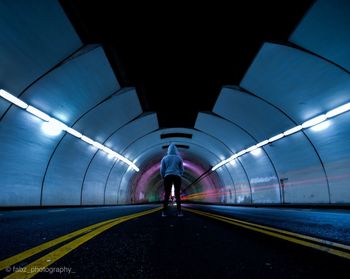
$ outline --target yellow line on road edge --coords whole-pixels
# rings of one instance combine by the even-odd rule
[[[337,247],[345,249],[350,251],[350,246],[345,245],[329,241],[308,236],[294,233],[291,232],[251,223],[227,217],[214,214],[192,209],[187,208],[183,208],[184,210],[215,219],[252,230],[272,236],[282,239],[305,246],[309,247],[329,253],[335,255],[348,259],[350,259],[350,253],[325,246],[321,245],[326,244],[333,247]],[[314,243],[309,242],[308,240],[320,243],[321,244]],[[295,238],[297,237],[302,238],[302,239]]]
[[[87,232],[110,222],[112,222],[116,219],[113,219],[95,224],[87,227],[57,238],[27,250],[1,261],[0,264],[0,270],[2,270],[23,260],[43,251],[60,243]]]
[[[58,244],[85,233],[88,233],[114,221],[119,220],[135,218],[139,216],[133,217],[135,214],[133,214],[128,216],[124,216],[108,220],[83,228],[68,234],[62,236],[27,250],[1,261],[0,262],[0,271],[26,259]],[[155,208],[149,211],[141,212],[146,214],[154,212]],[[160,211],[160,208],[155,209]],[[139,214],[140,213],[136,213],[136,215]]]
[[[30,278],[34,276],[38,273],[42,271],[47,267],[51,265],[58,260],[78,247],[94,237],[114,226],[123,222],[142,216],[155,212],[160,210],[160,208],[153,209],[138,213],[118,218],[116,220],[96,229],[68,243],[44,256],[33,262],[21,269],[16,272],[11,274],[4,278]]]
[[[328,240],[321,239],[309,236],[296,233],[284,230],[266,226],[254,223],[252,223],[224,216],[212,214],[207,212],[202,212],[206,214],[211,214],[226,220],[232,221],[250,226],[252,226],[263,229],[280,233],[285,234],[299,238],[328,245],[346,250],[350,251],[350,246],[338,243],[333,242]],[[194,209],[188,209],[190,211]],[[203,211],[198,211],[201,212]]]

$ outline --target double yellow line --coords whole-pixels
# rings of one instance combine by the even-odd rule
[[[125,216],[112,219],[95,224],[73,232],[37,246],[13,256],[4,260],[0,261],[0,271],[6,269],[6,271],[16,271],[4,278],[30,278],[34,276],[39,272],[44,269],[89,240],[116,225],[126,221],[159,211],[162,208],[153,209]],[[24,268],[12,269],[11,266],[44,251],[61,243],[73,239],[73,240],[25,266]]]
[[[348,259],[350,259],[350,246],[326,240],[313,237],[292,232],[265,226],[244,221],[232,218],[210,213],[192,209],[186,208],[182,208],[185,210],[197,214],[211,218],[241,227],[255,231],[275,237],[289,241],[297,244],[309,247],[329,253],[338,256]]]

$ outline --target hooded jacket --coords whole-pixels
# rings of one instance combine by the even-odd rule
[[[182,158],[178,155],[178,152],[175,144],[170,144],[168,148],[167,155],[164,156],[161,161],[160,168],[160,173],[163,179],[165,176],[170,175],[182,176],[184,171]]]

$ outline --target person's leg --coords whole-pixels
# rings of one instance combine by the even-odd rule
[[[164,189],[165,193],[163,203],[163,212],[165,213],[168,207],[168,203],[170,194],[171,194],[172,180],[170,176],[166,176],[164,179]]]
[[[177,208],[178,213],[182,212],[181,211],[181,200],[180,196],[181,184],[181,177],[177,176],[174,176],[174,181],[173,181],[174,183],[175,193]]]

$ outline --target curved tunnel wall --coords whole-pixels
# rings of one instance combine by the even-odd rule
[[[0,77],[0,87],[6,89],[16,96],[20,96],[28,102],[40,105],[43,99],[37,100],[35,94],[41,94],[38,90],[30,94],[26,88],[81,47],[81,43],[58,3],[54,1],[39,1],[34,6],[28,1],[17,1],[7,2],[1,1],[0,6],[0,25],[1,31],[0,58],[1,62]],[[40,130],[41,121],[33,117],[29,114],[1,99],[0,104],[1,121],[0,132],[0,168],[1,186],[0,205],[40,205],[41,182],[50,152],[55,146],[56,140],[52,138],[43,136]],[[50,110],[49,113],[56,114],[55,110]]]
[[[77,148],[77,139],[73,137],[65,137],[59,144],[51,158],[45,177],[43,188],[43,204],[48,203],[59,202],[55,197],[59,195],[62,199],[60,202],[71,204],[79,204],[83,203],[80,191],[84,182],[86,171],[92,158],[98,150],[92,146],[85,148]],[[76,124],[82,131],[86,131],[87,134],[98,135],[99,142],[104,143],[107,137],[113,132],[141,113],[141,109],[137,97],[135,90],[128,90],[128,91],[117,94],[83,116]],[[103,199],[102,187],[90,184],[89,188],[85,183],[84,192],[85,202],[89,203],[89,197],[96,202],[102,203]],[[59,194],[59,190],[65,187],[65,194]],[[65,177],[56,176],[65,172]],[[104,158],[108,161],[107,153]],[[96,115],[100,116],[97,119]]]
[[[249,154],[238,159],[240,161],[235,164],[226,165],[230,173],[235,174],[232,179],[241,181],[241,188],[242,187],[247,188],[246,183],[242,183],[247,178],[249,182],[250,200],[251,202],[264,203],[276,203],[280,202],[280,190],[276,173],[270,159],[263,152],[260,156],[256,156]],[[235,153],[253,144],[257,143],[254,137],[247,131],[237,124],[219,118],[208,114],[199,114],[196,124],[196,128],[205,130],[209,133],[215,134],[216,137],[220,137],[220,140],[232,148],[230,152]],[[235,100],[225,100],[219,97],[217,104],[214,108],[214,111],[221,111],[217,107],[221,104],[225,107],[221,110],[234,111],[235,107]],[[214,133],[220,122],[224,125],[225,129],[220,129],[220,133]],[[234,169],[244,168],[244,175],[241,170],[239,177]],[[247,202],[247,197],[242,199]],[[243,192],[244,196],[248,192]],[[243,147],[238,150],[238,149],[241,145]],[[246,107],[241,110],[244,111]]]
[[[265,44],[257,56],[241,83],[242,87],[252,92],[264,100],[279,108],[298,125],[309,119],[332,109],[349,101],[350,78],[349,73],[329,62],[313,55],[290,47],[272,44]],[[348,202],[350,193],[347,189],[348,179],[339,179],[339,176],[346,175],[349,164],[345,158],[350,153],[344,137],[349,132],[349,128],[341,124],[348,114],[344,114],[336,118],[328,120],[329,128],[319,131],[311,128],[275,143],[280,146],[286,140],[294,139],[299,143],[296,138],[303,133],[313,147],[315,153],[319,158],[319,164],[314,164],[300,169],[312,175],[297,183],[304,189],[311,189],[317,187],[316,183],[320,183],[322,178],[314,169],[317,165],[321,164],[327,184],[327,191],[323,190],[323,198],[317,199],[315,193],[304,197],[304,202],[309,202],[314,198],[320,202]],[[286,65],[293,65],[293,67],[286,70]],[[308,156],[303,162],[312,157]],[[287,181],[286,188],[290,187]],[[333,145],[328,145],[329,140]],[[321,190],[316,193],[322,194]],[[288,75],[282,73],[287,71]],[[296,146],[289,144],[290,147]]]
[[[79,49],[83,45],[65,14],[58,1],[53,1],[37,0],[34,6],[32,1],[1,1],[0,4],[0,66],[0,84],[2,88],[7,90],[17,96],[21,95],[25,89],[35,80],[39,78]],[[10,104],[0,99],[0,118],[5,112]]]
[[[261,153],[256,156],[249,154],[242,156],[242,164],[245,165],[245,161],[249,158],[256,164],[254,169],[260,170],[260,173],[254,174],[249,173],[250,166],[246,166],[253,193],[254,193],[259,184],[262,189],[266,189],[271,188],[271,182],[279,187],[279,194],[275,193],[274,198],[270,198],[270,202],[282,202],[290,203],[303,202],[302,197],[309,202],[328,202],[328,187],[323,168],[319,159],[311,143],[302,132],[300,132],[263,147]],[[288,129],[296,125],[285,114],[272,105],[253,95],[238,89],[228,88],[224,88],[214,108],[215,112],[220,115],[231,121],[240,127],[245,127],[244,133],[255,140],[254,144]],[[243,149],[252,145],[251,142],[240,138],[241,143],[247,142]],[[245,111],[249,108],[253,113],[247,115]],[[265,194],[269,196],[272,194],[264,190]],[[252,197],[253,202],[258,200]],[[230,110],[226,109],[230,106]]]
[[[100,45],[83,46],[58,2],[38,0],[35,7],[27,1],[0,2],[0,61],[0,87],[21,99],[128,158],[141,168],[137,173],[129,166],[69,134],[62,133],[56,136],[49,136],[42,131],[43,121],[0,98],[0,206],[33,205],[82,205],[119,204],[158,201],[162,196],[162,181],[159,174],[159,161],[166,151],[163,147],[172,142],[189,147],[179,149],[184,158],[186,172],[183,179],[183,200],[235,204],[321,203],[326,204],[350,203],[350,124],[350,111],[328,120],[324,129],[308,128],[264,146],[254,152],[246,154],[212,172],[211,167],[234,154],[312,118],[350,101],[350,82],[348,48],[350,35],[349,23],[350,5],[345,1],[317,1],[292,34],[288,45],[269,43],[263,44],[239,86],[223,86],[212,112],[199,113],[194,129],[173,128],[159,129],[156,113],[143,113],[134,88],[121,88]],[[193,138],[160,138],[163,133],[189,133]],[[327,9],[327,18],[321,17]]]

